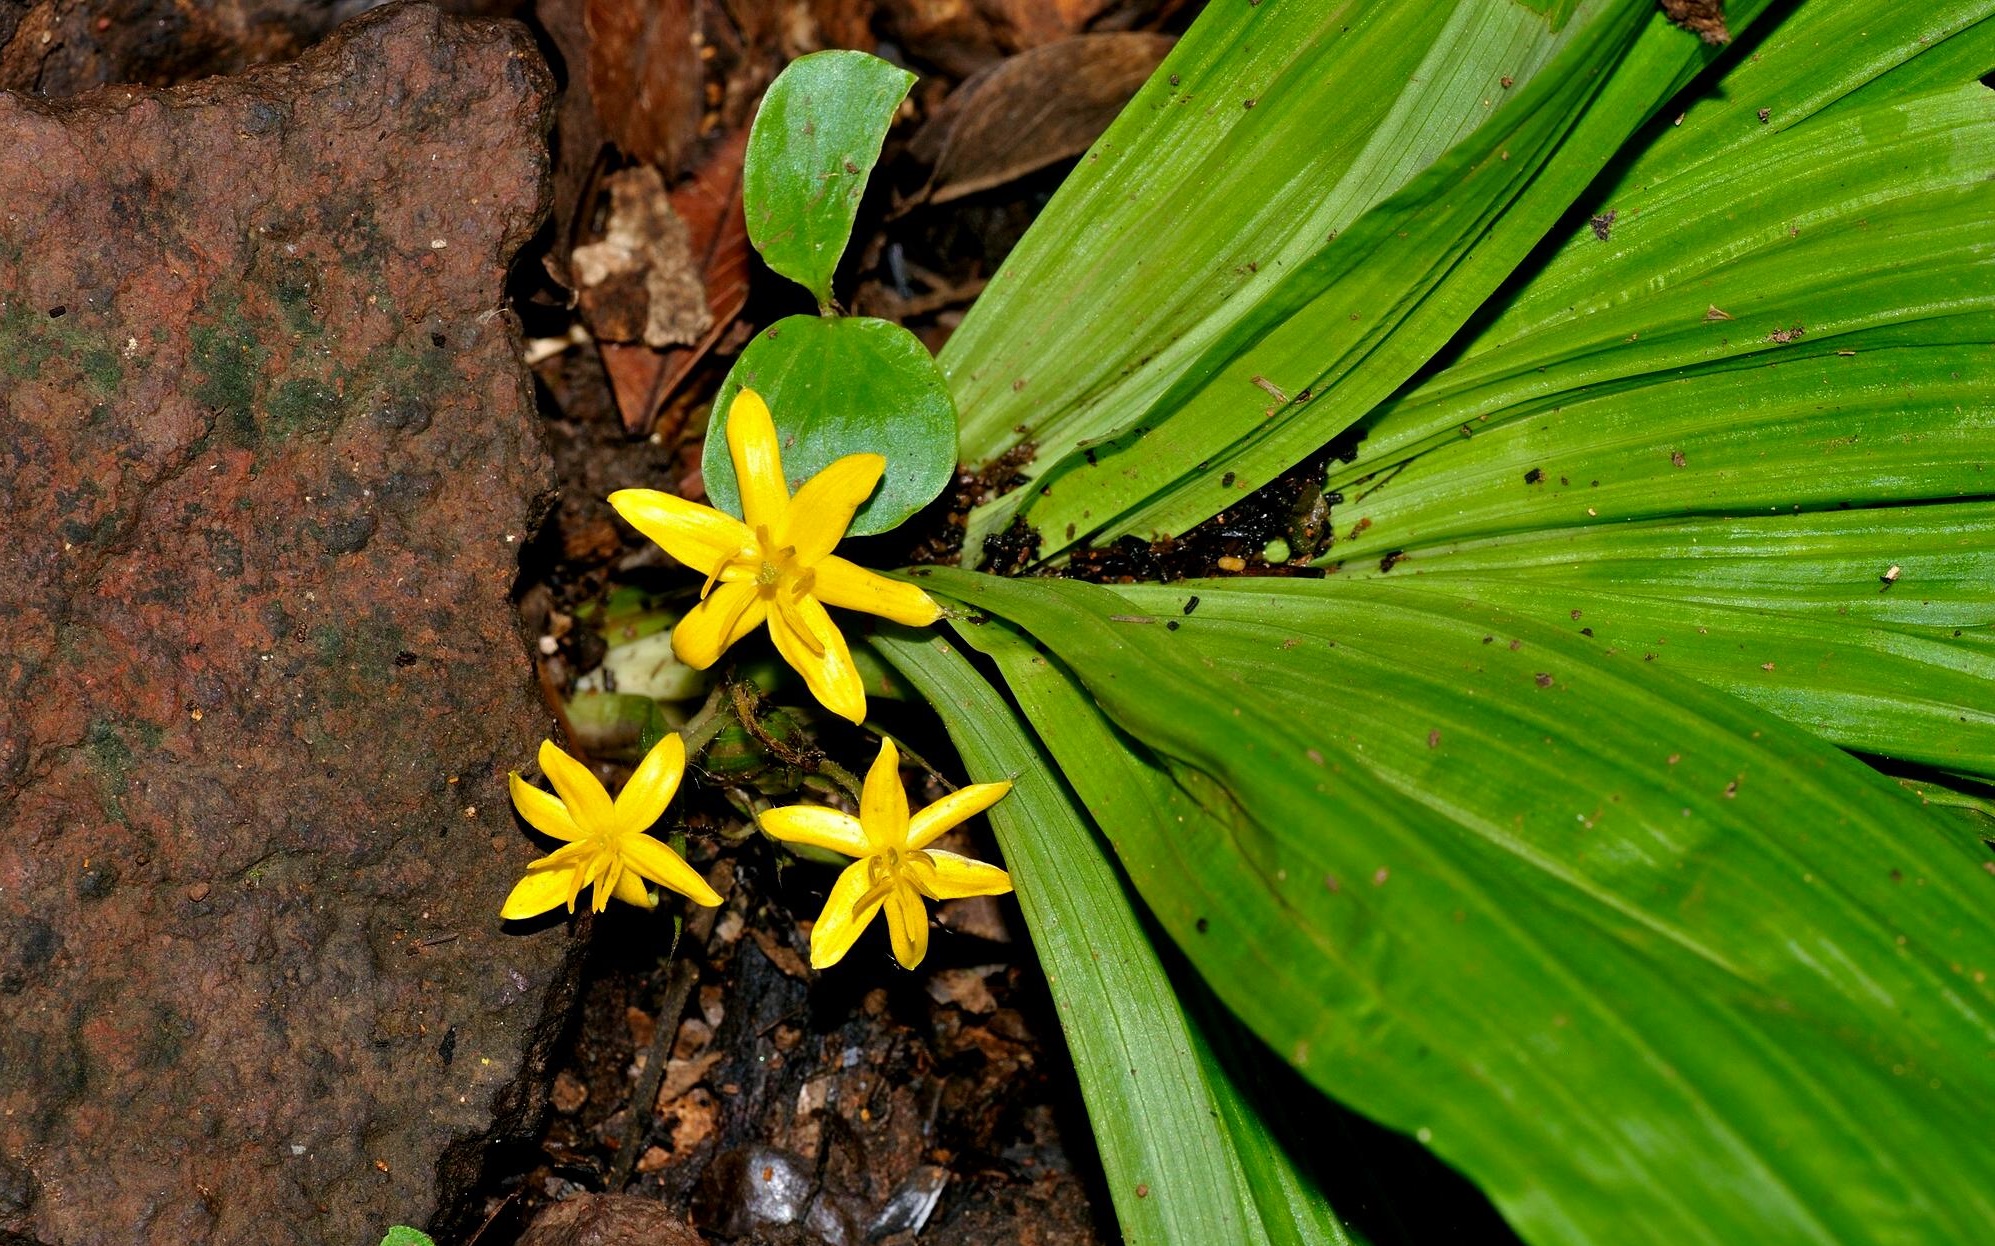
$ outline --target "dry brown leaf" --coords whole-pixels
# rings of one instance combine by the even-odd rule
[[[1171,36],[1146,33],[1078,35],[1023,52],[971,77],[949,97],[911,143],[911,153],[933,165],[927,200],[938,204],[996,186],[1086,152],[1159,64],[1174,42]]]
[[[714,149],[683,186],[669,194],[671,205],[688,230],[690,250],[704,284],[711,326],[700,342],[659,352],[642,346],[603,345],[602,357],[627,432],[637,436],[651,431],[659,412],[697,362],[706,355],[746,304],[749,285],[749,245],[741,199],[741,171],[749,132],[743,127]],[[668,439],[679,431],[673,428],[658,430]]]
[[[705,1090],[695,1089],[671,1105],[669,1115],[677,1117],[671,1131],[672,1150],[675,1155],[683,1156],[713,1135],[718,1125],[718,1102]]]
[[[704,72],[695,38],[696,24],[693,0],[586,0],[583,21],[589,37],[587,78],[605,133],[626,155],[676,174],[697,138],[703,105]]]
[[[757,928],[750,931],[751,937],[762,952],[776,967],[789,976],[808,982],[812,975],[808,966],[797,952],[779,941],[768,931]]]
[[[712,327],[705,287],[693,256],[689,231],[670,203],[661,174],[650,165],[640,165],[611,174],[605,181],[612,200],[603,239],[574,249],[570,261],[582,317],[598,341],[622,342],[639,341],[653,348],[693,345]]]
[[[567,250],[574,239],[574,219],[585,192],[590,188],[605,137],[588,84],[588,75],[580,70],[586,63],[589,39],[583,24],[583,0],[535,0],[534,16],[563,65],[576,67],[558,98],[552,145],[554,157],[550,206],[557,242],[544,261],[551,275],[562,285],[572,289],[572,280],[566,268]]]
[[[543,1209],[519,1240],[519,1246],[700,1246],[704,1239],[677,1213],[656,1200],[636,1196],[581,1193]]]
[[[1002,969],[998,964],[971,968],[956,968],[940,970],[930,975],[926,984],[929,995],[939,1003],[952,1004],[974,1014],[988,1014],[996,1011],[998,1005],[986,981],[987,976]]]
[[[662,1114],[669,1109],[670,1105],[701,1082],[709,1070],[722,1059],[723,1052],[710,1052],[691,1059],[674,1059],[667,1062],[666,1071],[656,1101],[656,1110]]]

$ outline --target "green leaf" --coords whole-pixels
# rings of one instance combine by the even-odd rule
[[[849,534],[870,535],[893,529],[936,497],[951,478],[956,466],[956,410],[928,349],[907,329],[875,318],[791,316],[757,335],[740,356],[718,392],[712,410],[725,413],[741,387],[753,388],[767,401],[780,438],[783,467],[792,490],[837,459],[852,453],[875,452],[887,458],[886,473],[876,493],[857,512]],[[702,468],[708,496],[716,507],[740,515],[739,490],[723,430],[716,426],[706,439]]]
[[[1125,1241],[1172,1246],[1312,1246],[1350,1241],[1307,1178],[1295,1169],[1216,1066],[1204,1039],[1174,1000],[1172,988],[1116,872],[1085,814],[1027,730],[947,640],[886,627],[867,642],[909,677],[940,714],[972,775],[984,780],[1013,775],[1015,788],[989,812],[1068,1041]]]
[[[1609,394],[1636,419],[1691,433],[1719,433],[1741,411],[1761,418],[1767,398],[1788,401],[1790,427],[1802,394],[1833,414],[1890,413],[1900,398],[1913,399],[1900,424],[1940,431],[1968,387],[1955,369],[1985,366],[1995,294],[1995,247],[1985,226],[1995,208],[1995,94],[1975,79],[1995,60],[1995,29],[1981,0],[1892,9],[1826,2],[1807,5],[1771,33],[1762,48],[1650,137],[1627,166],[1592,190],[1550,261],[1523,275],[1451,366],[1368,418],[1360,461],[1337,475],[1345,480],[1427,449],[1448,449],[1458,458],[1464,424],[1479,440],[1504,420],[1554,414],[1574,392]],[[1820,485],[1771,470],[1746,479],[1763,486],[1776,480],[1807,491],[1791,501],[1818,502]],[[1888,497],[1916,496],[1888,469],[1872,486]],[[1832,470],[1857,466],[1821,455],[1819,466]],[[1765,364],[1779,369],[1778,380],[1746,372]],[[1604,241],[1590,222],[1611,211]],[[1562,435],[1583,434],[1576,419],[1560,421]],[[1970,413],[1985,438],[1986,410]],[[1850,49],[1834,57],[1809,54],[1819,48]]]
[[[769,88],[753,121],[744,168],[743,195],[748,235],[770,268],[810,289],[822,308],[831,306],[831,281],[850,236],[864,189],[896,110],[917,77],[868,53],[835,50],[809,54],[790,63]]]
[[[1714,54],[1646,3],[1590,3],[1557,28],[1521,4],[1376,2],[1349,6],[1314,3],[1209,8],[1042,215],[952,338],[941,360],[965,413],[964,456],[974,465],[1030,440],[1034,484],[988,505],[972,522],[969,549],[1016,513],[1040,530],[1046,555],[1095,533],[1178,531],[1273,477],[1363,415],[1426,362],[1525,256],[1633,131]],[[1733,3],[1727,17],[1739,31],[1764,5]]]
[[[1347,565],[1338,587],[1362,593],[1367,581],[1388,578],[1498,606],[1588,639],[1605,654],[1628,654],[1741,697],[1848,749],[1970,775],[1995,774],[1995,504],[1958,504],[1745,517],[1668,520],[1501,535],[1417,549],[1381,573],[1372,565]]]
[[[1995,1099],[1995,942],[1982,857],[1949,819],[1842,753],[1730,697],[1563,629],[1413,584],[1286,581],[1098,588],[1070,582],[1002,580],[936,569],[924,584],[1022,628],[1046,651],[988,640],[1007,626],[995,619],[964,634],[992,653],[1022,709],[1110,840],[1148,906],[1227,1005],[1324,1092],[1420,1139],[1483,1186],[1521,1232],[1535,1242],[1971,1241],[1995,1215],[1995,1137],[1977,1125],[1979,1105]]]
[[[1354,460],[1331,471],[1340,539],[1328,554],[1348,581],[1387,574],[1561,623],[1745,698],[1852,750],[1984,778],[1995,772],[1995,716],[1987,692],[1995,630],[1995,510],[1986,505],[1995,420],[1986,385],[1995,357],[1995,94],[1975,78],[1995,61],[1995,25],[1985,1],[1881,12],[1858,4],[1807,4],[1587,198],[1562,245],[1505,293],[1447,366],[1371,414]]]
[[[570,698],[565,708],[576,745],[594,757],[635,762],[643,757],[668,731],[668,724],[658,702],[648,695],[583,691]]]
[[[405,1226],[393,1226],[387,1233],[380,1246],[435,1246],[433,1239],[428,1235],[418,1230]]]

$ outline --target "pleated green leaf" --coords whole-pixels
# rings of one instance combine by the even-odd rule
[[[1975,77],[1995,62],[1995,6],[1984,1],[1884,11],[1846,2],[1805,4],[1713,90],[1658,127],[1636,157],[1592,193],[1565,243],[1503,296],[1449,365],[1366,417],[1354,460],[1331,471],[1339,539],[1326,556],[1344,579],[1404,578],[1553,621],[1747,699],[1852,750],[1984,779],[1995,772],[1995,698],[1989,694],[1995,603],[1995,445],[1995,93]]]
[[[983,781],[1013,775],[1015,787],[990,813],[1075,1063],[1125,1242],[1165,1245],[1342,1246],[1351,1241],[1321,1196],[1274,1141],[1216,1063],[1199,1028],[1182,1010],[1121,881],[1088,818],[1027,728],[948,641],[888,628],[868,642],[909,679],[939,712],[971,773]]]
[[[1323,1091],[1421,1139],[1480,1184],[1533,1242],[1959,1242],[1995,1221],[1995,1137],[1977,1123],[1995,1097],[1995,878],[1945,814],[1812,736],[1633,654],[1476,600],[1387,581],[1329,593],[1319,581],[1099,588],[1063,581],[1009,581],[936,570],[925,584],[997,617],[964,635],[987,646],[1022,708],[1111,841],[1143,899],[1224,1002]],[[1032,636],[1044,652],[984,640],[1010,626]]]
[[[1070,179],[952,337],[940,360],[964,413],[964,457],[978,463],[1030,441],[1034,485],[989,504],[972,519],[969,549],[1017,515],[1039,530],[1046,555],[1095,533],[1179,531],[1279,473],[1368,411],[1429,359],[1523,258],[1641,123],[1715,53],[1642,0],[1593,0],[1573,6],[1375,0],[1357,4],[1297,3],[1209,8]],[[1727,17],[1742,30],[1763,4],[1732,3]]]
[[[1405,582],[1503,607],[1590,641],[1605,655],[1629,654],[1751,701],[1847,749],[1984,779],[1995,774],[1995,504],[1978,503],[1787,514],[1759,518],[1667,520],[1494,536],[1435,546],[1395,560],[1384,574],[1373,564],[1348,564],[1337,587],[1359,595],[1375,580]]]

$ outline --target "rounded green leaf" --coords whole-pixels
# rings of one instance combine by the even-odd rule
[[[885,475],[876,493],[857,511],[849,534],[874,535],[897,526],[938,495],[955,469],[957,416],[946,384],[925,346],[907,329],[875,318],[792,316],[758,334],[737,360],[714,401],[715,424],[708,434],[703,465],[707,493],[714,506],[739,516],[741,512],[738,488],[724,433],[725,414],[741,387],[753,388],[767,401],[780,437],[784,477],[792,490],[837,459],[853,453],[874,452],[887,458]]]
[[[824,51],[794,60],[768,89],[753,123],[744,168],[743,196],[749,237],[771,268],[807,287],[822,306],[829,306],[831,278],[849,238],[862,194],[893,116],[916,76],[877,57],[855,51]]]

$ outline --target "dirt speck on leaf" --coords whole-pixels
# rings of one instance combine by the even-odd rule
[[[1660,0],[1661,6],[1670,21],[1681,28],[1696,34],[1707,44],[1720,45],[1728,43],[1731,37],[1724,18],[1722,0]]]

